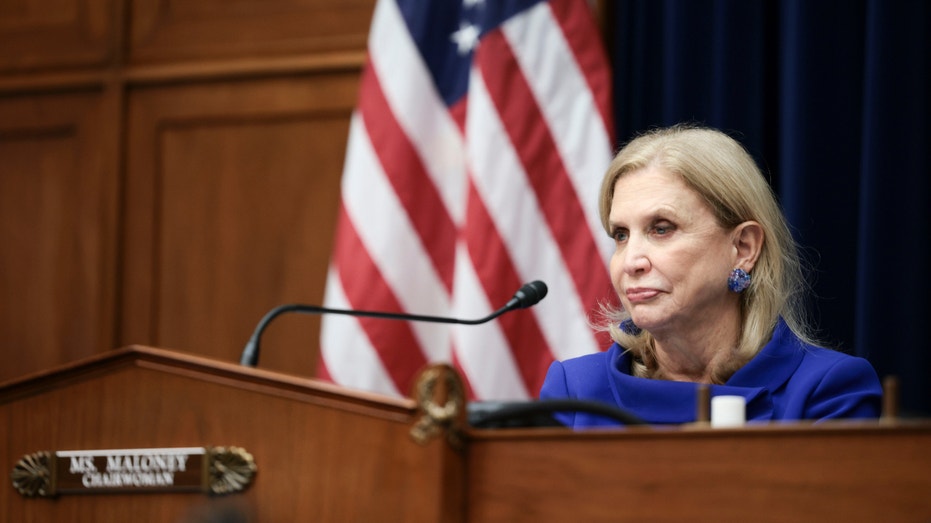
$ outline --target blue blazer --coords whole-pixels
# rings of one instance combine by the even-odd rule
[[[882,389],[876,372],[866,360],[801,342],[781,320],[770,341],[753,359],[740,369],[723,385],[710,385],[711,395],[740,395],[747,399],[747,421],[794,420],[821,420],[839,418],[874,418],[880,416]],[[615,342],[607,351],[552,363],[540,392],[540,399],[572,399],[597,400],[633,413],[651,424],[679,424],[696,420],[697,385],[693,383],[639,378],[630,375],[630,355]],[[566,412],[557,414],[557,419],[569,427],[583,427],[618,424],[613,420],[592,414]]]

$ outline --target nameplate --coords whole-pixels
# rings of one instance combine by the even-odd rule
[[[223,495],[241,491],[249,485],[257,469],[251,454],[239,447],[182,447],[176,448],[114,449],[108,450],[77,450],[35,453],[23,457],[14,468],[11,476],[14,487],[25,497],[50,497],[67,494],[112,493],[127,492],[200,492]]]

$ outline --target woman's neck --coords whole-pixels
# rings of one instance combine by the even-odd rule
[[[701,383],[712,383],[714,370],[734,357],[739,338],[740,318],[736,316],[730,319],[719,317],[713,322],[703,322],[688,331],[671,333],[654,333],[655,350],[657,369],[654,377],[674,381],[685,381]]]

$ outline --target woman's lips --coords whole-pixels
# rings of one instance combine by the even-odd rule
[[[646,301],[653,298],[661,292],[657,289],[645,288],[631,288],[626,291],[626,296],[631,303],[636,303]]]

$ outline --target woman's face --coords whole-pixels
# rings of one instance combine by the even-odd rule
[[[679,177],[660,167],[650,167],[621,176],[615,186],[609,220],[616,247],[610,263],[612,281],[624,308],[629,311],[635,324],[655,335],[685,333],[688,329],[712,322],[721,315],[740,312],[737,295],[728,290],[726,281],[738,255],[731,233],[720,226],[705,201]]]

